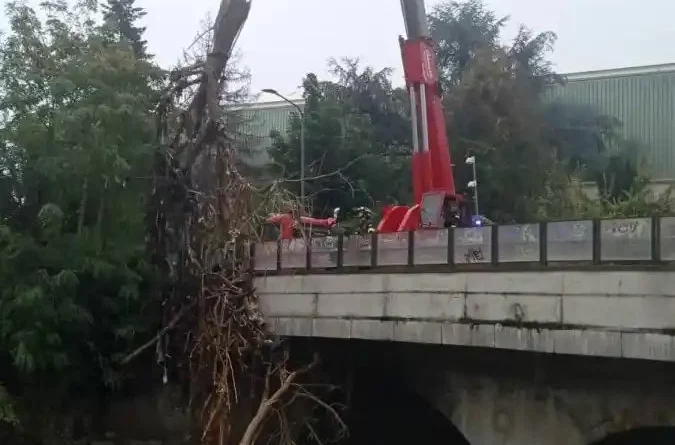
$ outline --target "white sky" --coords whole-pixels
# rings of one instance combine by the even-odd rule
[[[253,0],[252,10],[239,42],[244,64],[252,70],[252,92],[265,88],[275,88],[283,94],[296,94],[302,78],[308,72],[325,73],[327,58],[359,57],[363,63],[374,66],[399,68],[401,62],[397,38],[404,30],[399,0]],[[536,31],[550,30],[557,33],[558,39],[552,58],[560,72],[571,72],[639,65],[675,62],[675,0],[486,0],[486,4],[501,16],[510,14],[511,20],[504,36],[509,39],[513,37],[519,24],[523,23]],[[219,0],[139,0],[139,4],[148,10],[148,38],[151,48],[162,63],[171,63],[196,32],[200,19],[210,10],[214,16]],[[427,11],[439,0],[426,0]],[[395,73],[396,78],[401,76],[400,70]]]
[[[253,93],[263,88],[273,88],[290,96],[298,95],[301,78],[308,72],[326,74],[326,62],[331,57],[359,57],[363,63],[377,68],[390,67],[397,69],[394,80],[401,84],[400,57],[397,37],[404,32],[399,0],[253,0],[252,10],[237,47],[242,52],[244,65],[251,69]],[[535,31],[551,30],[557,33],[558,39],[552,58],[559,72],[569,72],[675,62],[675,0],[486,0],[486,4],[499,15],[511,15],[511,20],[504,37],[511,39],[522,22]],[[220,0],[137,0],[137,4],[147,10],[146,22],[149,47],[163,66],[171,66],[199,32],[201,20],[209,13],[214,16]],[[428,11],[439,0],[426,0]]]

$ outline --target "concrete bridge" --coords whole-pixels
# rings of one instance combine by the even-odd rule
[[[617,433],[646,428],[675,426],[675,388],[670,377],[675,369],[675,240],[675,218],[559,222],[545,224],[441,230],[365,237],[305,240],[257,245],[253,261],[260,275],[256,280],[262,308],[274,332],[282,336],[349,340],[355,345],[366,339],[402,349],[399,366],[407,376],[407,384],[452,421],[471,445],[586,445]],[[468,365],[471,354],[483,354],[479,365]],[[635,370],[617,376],[617,368]],[[532,366],[514,366],[518,363],[529,362]],[[555,365],[540,365],[555,359]]]

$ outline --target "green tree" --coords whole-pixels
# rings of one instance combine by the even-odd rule
[[[532,47],[542,47],[554,37],[545,34],[531,39],[526,32],[522,32],[516,40],[518,45],[510,48],[487,47],[477,52],[462,75],[462,81],[446,92],[445,101],[453,150],[455,159],[463,160],[466,156],[475,155],[478,160],[477,167],[480,180],[480,200],[484,212],[497,221],[525,220],[531,217],[533,200],[543,188],[553,164],[554,154],[542,141],[541,94],[547,84],[538,77],[547,69],[535,60],[541,55],[527,56]],[[471,171],[460,162],[455,174],[459,184],[466,184],[471,178]]]
[[[548,32],[534,34],[522,25],[510,46],[501,43],[501,31],[509,18],[499,18],[480,0],[470,0],[465,2],[445,1],[434,8],[429,16],[430,27],[436,43],[442,83],[445,87],[444,97],[453,156],[457,165],[455,174],[460,188],[471,179],[471,171],[460,161],[469,155],[477,155],[482,211],[497,221],[529,220],[538,216],[539,203],[549,194],[552,183],[562,188],[562,178],[567,178],[569,188],[576,188],[576,176],[599,181],[606,200],[621,199],[639,184],[634,144],[619,137],[621,122],[587,107],[564,103],[551,103],[546,100],[546,90],[565,81],[553,71],[548,55],[556,40],[555,34]]]
[[[602,197],[611,200],[619,199],[641,182],[640,173],[643,162],[639,157],[639,144],[622,136],[621,132],[622,122],[617,118],[601,114],[590,106],[571,103],[552,102],[544,106],[544,131],[546,142],[555,150],[557,159],[565,161],[568,173],[577,172],[583,179],[597,182]]]
[[[566,159],[573,170],[582,166],[594,172],[604,170],[607,155],[618,141],[621,122],[616,118],[602,115],[589,106],[559,102],[555,101],[545,105],[543,109],[545,128],[544,136],[547,143],[554,147],[557,159]]]
[[[109,32],[113,34],[119,41],[126,40],[132,47],[137,57],[148,57],[147,50],[147,41],[142,38],[146,28],[135,25],[137,22],[146,15],[146,11],[142,8],[135,6],[135,0],[106,0],[106,4],[103,5],[103,16],[105,24]]]
[[[376,71],[369,67],[361,69],[357,61],[348,59],[341,62],[331,61],[330,66],[335,77],[334,81],[321,81],[313,74],[308,74],[303,83],[305,104],[305,130],[307,194],[315,214],[324,216],[335,206],[346,210],[388,202],[407,202],[410,194],[409,149],[410,127],[407,115],[407,98],[404,92],[392,88],[389,70]],[[300,118],[296,114],[290,121],[287,135],[273,133],[273,147],[269,153],[285,178],[291,181],[287,184],[292,192],[299,193],[299,174]]]
[[[0,381],[5,382],[10,393],[22,394],[24,399],[50,391],[65,398],[74,392],[92,393],[103,383],[113,387],[124,381],[114,360],[131,346],[137,334],[153,328],[152,312],[144,312],[148,301],[141,297],[153,275],[145,260],[145,198],[149,191],[150,182],[148,176],[155,146],[151,113],[156,103],[160,71],[146,59],[139,59],[125,42],[111,43],[104,31],[95,25],[95,11],[82,3],[70,8],[63,1],[43,5],[44,21],[34,10],[17,2],[7,5],[10,28],[0,43],[0,108],[5,111],[0,122],[0,346]],[[36,410],[29,421],[43,420]],[[38,434],[40,429],[25,428],[28,433]],[[50,405],[44,399],[40,407],[47,409]]]
[[[443,2],[434,7],[428,18],[429,26],[432,37],[437,44],[437,55],[441,76],[445,86],[449,87],[460,82],[465,71],[477,52],[487,48],[497,46],[502,28],[506,24],[508,17],[498,18],[493,12],[489,10],[481,0],[470,0],[465,2],[449,1]]]

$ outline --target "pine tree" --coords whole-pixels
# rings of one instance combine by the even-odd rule
[[[104,12],[103,17],[106,24],[117,39],[129,41],[137,57],[142,58],[147,58],[147,41],[142,38],[146,28],[135,25],[137,21],[146,15],[146,11],[142,8],[135,6],[135,0],[107,0],[107,4],[103,6]]]

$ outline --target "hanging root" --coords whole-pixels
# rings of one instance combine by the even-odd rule
[[[266,215],[270,202],[280,202],[274,186],[265,190],[264,197],[236,170],[237,151],[232,139],[227,134],[222,103],[225,69],[236,38],[248,15],[251,0],[222,0],[211,34],[210,50],[188,66],[171,73],[169,86],[157,112],[160,147],[155,160],[154,185],[148,220],[154,262],[162,268],[169,282],[158,292],[164,311],[164,325],[155,338],[126,358],[127,362],[155,343],[160,361],[165,364],[170,357],[177,370],[186,370],[181,377],[189,383],[192,409],[198,412],[203,443],[252,445],[264,437],[266,443],[291,443],[302,433],[321,442],[308,414],[318,407],[335,419],[339,439],[347,431],[335,406],[322,401],[318,394],[303,387],[302,382],[318,364],[318,357],[308,365],[292,368],[287,349],[281,355],[268,335],[253,288],[248,243],[255,239],[260,218]],[[291,419],[294,412],[303,412],[302,423]]]

